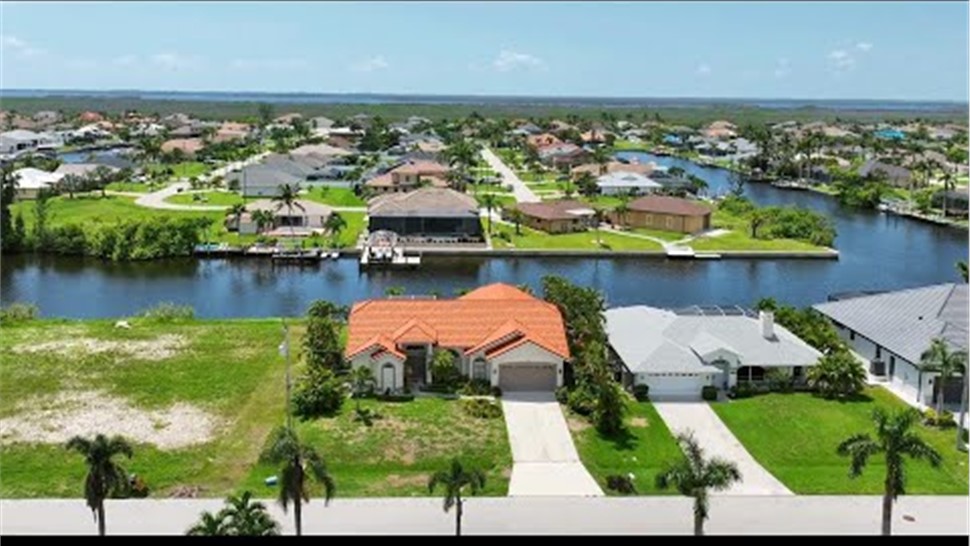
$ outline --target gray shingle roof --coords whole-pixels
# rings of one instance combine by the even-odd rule
[[[367,213],[371,216],[417,216],[440,217],[478,217],[479,213],[477,202],[473,197],[451,189],[443,188],[426,187],[405,193],[394,193],[381,195],[370,200]]]
[[[943,337],[956,347],[966,349],[968,345],[968,288],[966,284],[947,283],[813,305],[818,311],[911,362],[918,363],[921,355],[929,346],[934,337]]]
[[[759,320],[745,315],[723,316],[679,315],[671,311],[645,306],[634,306],[606,310],[606,327],[610,344],[632,373],[717,373],[717,368],[706,363],[704,356],[721,349],[736,354],[741,365],[764,366],[810,366],[816,363],[820,353],[780,325],[774,324],[775,337],[771,339],[763,338]]]

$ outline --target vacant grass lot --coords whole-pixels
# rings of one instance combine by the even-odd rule
[[[328,187],[317,187],[301,195],[301,198],[325,204],[330,206],[343,207],[366,207],[366,201],[357,195],[350,189],[346,188]]]
[[[689,246],[700,251],[739,250],[791,251],[819,251],[825,248],[803,241],[791,239],[758,239],[750,237],[750,225],[747,219],[733,215],[721,210],[715,210],[711,219],[712,229],[726,229],[732,232],[716,237],[702,237],[690,242]]]
[[[161,186],[150,187],[148,184],[136,182],[111,182],[105,188],[110,191],[127,192],[148,193],[155,190],[160,189]]]
[[[651,404],[628,399],[628,413],[625,419],[626,432],[614,438],[604,437],[593,428],[586,419],[571,413],[563,407],[579,455],[584,465],[607,494],[616,494],[606,488],[606,477],[610,475],[623,475],[634,474],[634,482],[638,494],[675,494],[675,490],[661,491],[655,487],[655,477],[667,463],[683,457],[674,437]]]
[[[77,195],[72,199],[65,195],[51,198],[48,204],[49,215],[48,222],[50,227],[72,223],[87,224],[92,222],[103,223],[112,223],[125,219],[135,219],[173,215],[180,216],[208,216],[220,223],[225,215],[219,212],[176,211],[153,209],[139,206],[134,203],[136,197],[109,195],[103,198],[98,194]],[[35,200],[15,202],[10,208],[14,213],[21,212],[29,230],[35,219],[34,214]]]
[[[163,450],[143,441],[136,443],[134,459],[124,462],[127,470],[143,476],[155,495],[163,497],[179,486],[201,487],[201,496],[221,496],[235,489],[249,472],[268,431],[283,418],[284,365],[277,348],[282,336],[279,320],[190,321],[172,324],[160,324],[133,318],[131,330],[115,329],[112,321],[35,321],[16,326],[5,325],[0,347],[0,417],[6,420],[5,437],[10,424],[23,419],[25,414],[48,406],[67,418],[80,407],[55,406],[50,397],[81,393],[97,393],[97,411],[106,411],[107,401],[130,405],[128,412],[111,414],[108,424],[145,412],[159,412],[148,436],[176,434],[195,425],[192,420],[162,426],[177,404],[187,405],[211,417],[217,422],[208,441],[185,447]],[[0,488],[1,497],[81,497],[83,490],[84,465],[80,455],[66,453],[62,443],[10,443],[6,436],[0,448],[3,478]],[[182,343],[165,358],[151,352],[175,338]],[[25,347],[42,343],[55,344],[40,352],[24,352]],[[76,345],[55,346],[67,342],[86,342],[87,347]],[[292,328],[293,339],[299,339],[301,327]]]
[[[188,178],[200,176],[210,171],[212,167],[204,163],[195,161],[187,161],[171,165],[155,164],[144,165],[148,172],[158,172],[162,171],[167,167],[171,167],[174,173],[174,178]]]
[[[626,236],[605,231],[596,230],[564,234],[551,234],[521,226],[521,235],[516,235],[514,224],[494,223],[493,227],[492,244],[494,248],[539,249],[583,250],[614,251],[640,251],[644,250],[657,251],[663,250],[659,244],[649,240]],[[509,240],[496,237],[496,233],[508,234]],[[597,245],[597,231],[598,231],[601,245]]]
[[[836,448],[840,442],[856,433],[875,434],[870,415],[875,407],[898,410],[908,406],[882,388],[868,388],[866,400],[843,402],[826,400],[807,393],[771,394],[723,403],[711,404],[714,410],[757,461],[794,492],[800,494],[882,494],[886,468],[879,455],[870,461],[861,477],[849,479],[849,458],[836,455]],[[968,454],[956,451],[954,429],[936,430],[919,425],[919,433],[944,456],[944,462],[939,469],[934,469],[924,461],[906,461],[908,494],[968,494]]]
[[[374,422],[372,428],[354,420],[354,401],[348,401],[338,416],[299,423],[298,428],[301,438],[310,443],[324,456],[336,482],[338,497],[376,496],[428,496],[427,483],[431,473],[447,468],[452,457],[458,457],[466,466],[480,469],[486,473],[485,495],[504,496],[507,492],[512,462],[504,419],[477,419],[464,414],[458,401],[433,398],[418,398],[411,402],[398,403],[363,400],[361,406],[378,412],[382,417]],[[277,474],[277,469],[270,465],[256,465],[243,485],[257,492],[267,488],[262,483],[266,477]]]
[[[235,192],[219,191],[206,191],[204,192],[185,192],[177,193],[165,199],[165,202],[170,203],[184,205],[198,205],[215,206],[220,205],[228,207],[233,205],[256,200],[256,198],[244,198]]]

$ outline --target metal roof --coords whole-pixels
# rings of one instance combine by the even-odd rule
[[[932,338],[943,337],[956,347],[966,349],[968,345],[968,293],[966,284],[947,283],[813,305],[815,309],[828,317],[911,362],[918,363],[921,355],[929,346]]]

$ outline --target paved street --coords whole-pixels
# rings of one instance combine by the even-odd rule
[[[506,498],[471,498],[466,502],[463,533],[476,534],[692,534],[691,500],[680,497],[613,498],[609,497],[510,497]],[[837,496],[735,497],[719,496],[711,499],[710,519],[704,529],[709,534],[878,534],[880,529],[880,497]],[[443,512],[440,498],[350,499],[335,499],[327,508],[319,498],[304,506],[304,534],[453,534],[454,516]],[[221,507],[220,499],[169,499],[165,500],[111,500],[106,504],[106,521],[108,534],[181,534],[196,521],[203,510],[215,511]],[[0,501],[0,533],[96,535],[96,526],[82,499]],[[895,507],[893,520],[894,534],[967,534],[967,496],[931,497],[902,496]],[[293,534],[292,514],[284,515],[275,500],[264,499],[286,534]]]
[[[794,494],[759,464],[746,450],[706,402],[698,401],[654,401],[653,405],[670,430],[675,434],[689,430],[693,431],[696,439],[708,455],[715,455],[736,463],[742,475],[742,482],[734,484],[730,489],[712,494],[721,495],[790,495]]]
[[[494,170],[503,178],[503,184],[511,185],[513,189],[513,194],[517,202],[540,202],[541,200],[492,150],[486,147],[482,149],[482,156],[493,170]]]
[[[603,492],[581,462],[562,412],[552,393],[540,392],[508,392],[501,398],[514,462],[509,489],[509,496],[542,495],[569,496],[602,496]]]

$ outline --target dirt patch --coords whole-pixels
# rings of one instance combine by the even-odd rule
[[[179,335],[166,334],[152,340],[105,340],[86,337],[62,339],[40,343],[20,344],[12,347],[13,353],[52,353],[64,356],[76,357],[80,354],[118,353],[134,359],[155,361],[168,359],[175,356],[188,345],[187,339]]]
[[[417,457],[418,447],[413,440],[406,440],[386,447],[383,452],[383,460],[396,460],[409,466],[415,463]]]
[[[429,479],[429,474],[420,474],[405,476],[401,476],[397,474],[388,475],[385,480],[388,486],[397,488],[411,486],[417,486],[426,487]]]
[[[62,443],[76,435],[88,437],[98,434],[113,435],[120,434],[133,442],[152,444],[163,450],[177,449],[210,441],[219,423],[215,417],[189,404],[177,403],[163,410],[144,410],[133,406],[123,399],[95,391],[76,391],[60,394],[55,397],[35,398],[21,404],[19,411],[11,417],[0,419],[0,440],[4,443],[22,442],[33,443]]]
[[[591,426],[588,421],[580,417],[575,416],[571,414],[566,417],[568,429],[573,432],[580,432],[587,429]]]
[[[642,417],[635,417],[630,420],[630,426],[638,428],[645,428],[649,426],[649,423],[646,418]]]

